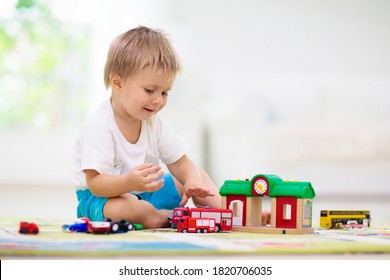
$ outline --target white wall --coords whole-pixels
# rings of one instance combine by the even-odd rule
[[[183,61],[184,72],[178,79],[170,96],[170,103],[164,113],[180,133],[194,145],[191,155],[197,163],[208,168],[218,185],[226,179],[250,177],[258,173],[274,173],[286,179],[311,180],[319,194],[339,192],[349,193],[372,192],[389,195],[390,167],[390,19],[390,2],[385,0],[281,1],[250,0],[182,1],[178,0],[158,1],[123,1],[115,0],[92,5],[85,13],[95,26],[93,47],[91,51],[92,64],[90,85],[91,111],[107,94],[103,89],[102,70],[109,43],[119,33],[141,24],[163,29],[171,38]],[[51,135],[44,135],[1,132],[0,189],[7,182],[42,183],[64,183],[67,179],[68,158],[73,132],[62,132]],[[208,144],[209,153],[204,153],[204,143]]]

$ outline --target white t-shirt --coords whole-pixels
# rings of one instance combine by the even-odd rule
[[[102,103],[98,109],[87,119],[80,131],[74,146],[73,156],[74,174],[74,180],[73,184],[76,190],[81,190],[88,189],[86,182],[86,177],[83,170],[91,169],[103,174],[118,175],[127,173],[135,167],[145,163],[159,164],[160,159],[165,164],[172,164],[182,157],[188,150],[190,146],[184,139],[177,135],[173,128],[159,115],[155,115],[150,119],[146,121],[142,121],[140,137],[136,143],[132,144],[126,140],[120,131],[115,121],[113,110],[109,99]]]

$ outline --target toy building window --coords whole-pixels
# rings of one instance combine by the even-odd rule
[[[238,217],[239,215],[239,207],[237,202],[235,202],[235,204],[234,202],[232,206],[233,206],[232,212],[233,210],[233,215],[234,217]]]
[[[286,220],[291,220],[291,210],[292,208],[290,204],[284,204],[283,207],[283,219]]]
[[[307,219],[311,219],[312,213],[311,214],[312,210],[311,203],[308,199],[308,202],[307,200],[304,206],[304,218]]]

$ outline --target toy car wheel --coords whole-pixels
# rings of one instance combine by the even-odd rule
[[[23,234],[27,234],[28,232],[29,231],[25,228],[21,228],[19,231],[19,233]]]
[[[130,231],[135,230],[135,226],[131,223],[130,222],[127,226],[129,232]]]
[[[216,225],[215,230],[215,232],[220,232],[220,230],[221,230],[219,225]]]
[[[112,223],[111,228],[111,232],[114,233],[118,232],[120,227],[119,228],[119,224],[117,223]]]
[[[208,230],[207,229],[203,229],[203,233],[208,233]]]
[[[201,233],[201,229],[197,229],[196,231],[197,233]]]
[[[188,231],[185,227],[183,230],[182,228],[182,233],[187,233]]]
[[[73,225],[72,225],[68,227],[68,230],[73,233],[77,231],[76,230]]]

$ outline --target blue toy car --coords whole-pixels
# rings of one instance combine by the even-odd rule
[[[73,232],[88,232],[91,228],[91,221],[87,218],[80,218],[76,220],[75,223],[71,224],[66,224],[62,226],[62,228],[64,231]]]

